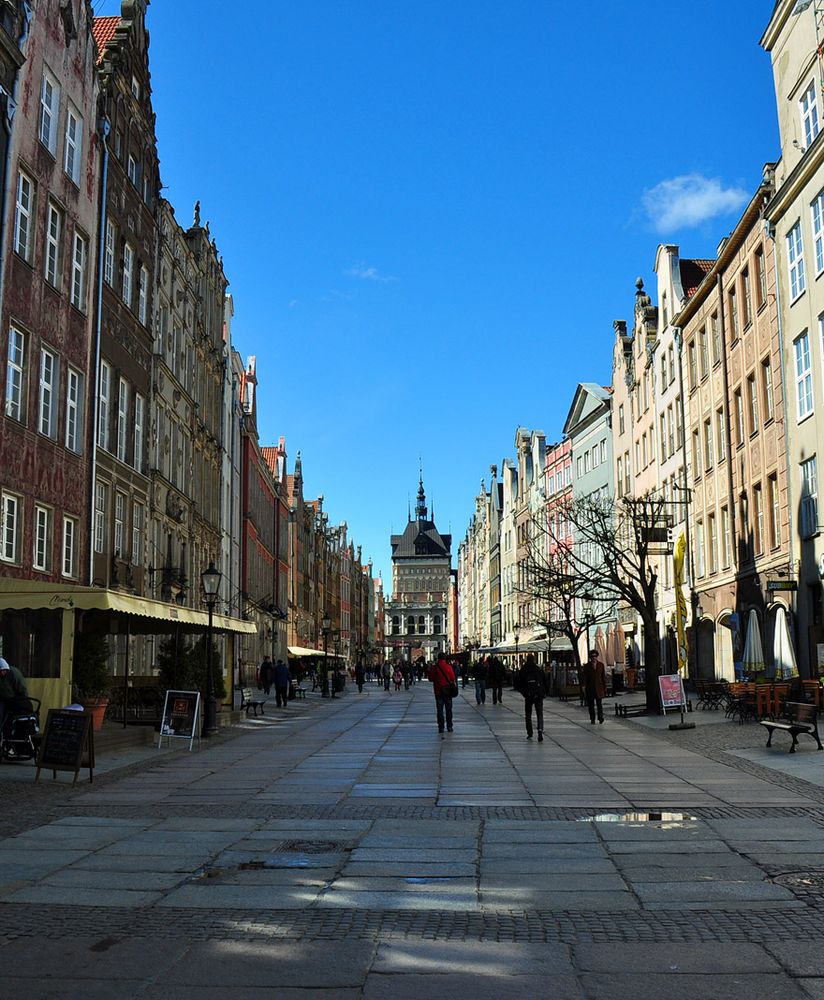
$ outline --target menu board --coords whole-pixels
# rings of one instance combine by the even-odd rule
[[[662,711],[672,708],[679,708],[686,704],[686,701],[682,677],[678,674],[672,674],[668,675],[660,675],[658,679]]]
[[[188,740],[191,748],[195,738],[199,739],[198,724],[200,717],[200,692],[168,690],[165,697],[159,735],[158,748],[162,745],[163,738]]]
[[[48,714],[37,760],[37,769],[35,780],[38,781],[41,768],[51,769],[55,778],[57,770],[74,772],[74,783],[81,768],[88,767],[90,780],[93,781],[94,753],[92,718],[89,713],[70,710],[51,709]]]

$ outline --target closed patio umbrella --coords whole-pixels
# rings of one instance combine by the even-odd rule
[[[624,664],[625,660],[625,653],[626,641],[624,631],[620,621],[615,625],[614,638],[616,650],[616,663]]]
[[[598,652],[599,657],[606,665],[607,659],[607,655],[605,635],[601,626],[598,626],[596,630],[595,639],[595,647]]]
[[[605,648],[606,652],[605,662],[607,666],[614,666],[616,662],[615,653],[614,630],[613,626],[611,623],[607,629]]]
[[[750,609],[743,659],[743,668],[745,673],[750,676],[764,672],[765,667],[762,638],[757,614],[755,609]]]
[[[774,653],[775,675],[777,679],[785,680],[798,675],[798,669],[790,634],[786,611],[783,606],[779,606],[776,610],[774,640]]]

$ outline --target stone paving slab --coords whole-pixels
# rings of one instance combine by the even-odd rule
[[[689,974],[711,974],[728,975],[748,973],[778,973],[782,971],[781,966],[765,947],[739,942],[734,948],[714,942],[707,942],[700,950],[682,943],[673,943],[665,945],[636,943],[626,944],[597,943],[575,945],[573,949],[575,968],[583,972],[623,973],[627,972],[664,974],[676,971]]]
[[[779,974],[681,975],[652,973],[599,975],[588,973],[579,978],[586,997],[595,997],[599,1000],[625,1000],[629,997],[643,997],[649,1000],[757,1000],[807,1000],[807,996],[800,986],[786,975]]]
[[[489,973],[482,977],[476,975],[443,973],[428,975],[407,974],[402,976],[376,974],[370,975],[363,993],[364,1000],[435,1000],[435,998],[472,996],[473,1000],[534,1000],[539,997],[550,996],[555,1000],[586,1000],[586,995],[573,977],[553,976],[549,982],[545,976],[515,975],[500,976]]]

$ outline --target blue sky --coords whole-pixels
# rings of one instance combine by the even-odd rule
[[[227,6],[212,0],[155,0],[149,10],[152,73],[163,184],[183,223],[198,198],[224,258],[235,302],[234,346],[258,357],[260,430],[264,445],[285,434],[291,464],[300,448],[308,493],[323,493],[333,521],[347,520],[352,535],[389,583],[389,532],[401,530],[417,485],[419,455],[439,527],[461,540],[482,475],[512,452],[515,429],[520,424],[558,438],[578,381],[609,381],[614,318],[630,318],[637,274],[650,284],[657,243],[678,242],[683,256],[711,256],[779,148],[770,61],[757,44],[773,7],[772,0],[694,0],[688,7],[652,2],[605,4],[483,0],[336,0],[296,3],[262,0]],[[117,13],[117,0],[95,3],[99,14]]]

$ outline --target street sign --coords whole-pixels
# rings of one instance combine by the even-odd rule
[[[798,591],[798,582],[795,580],[791,580],[767,580],[767,591],[771,593],[782,591]]]

